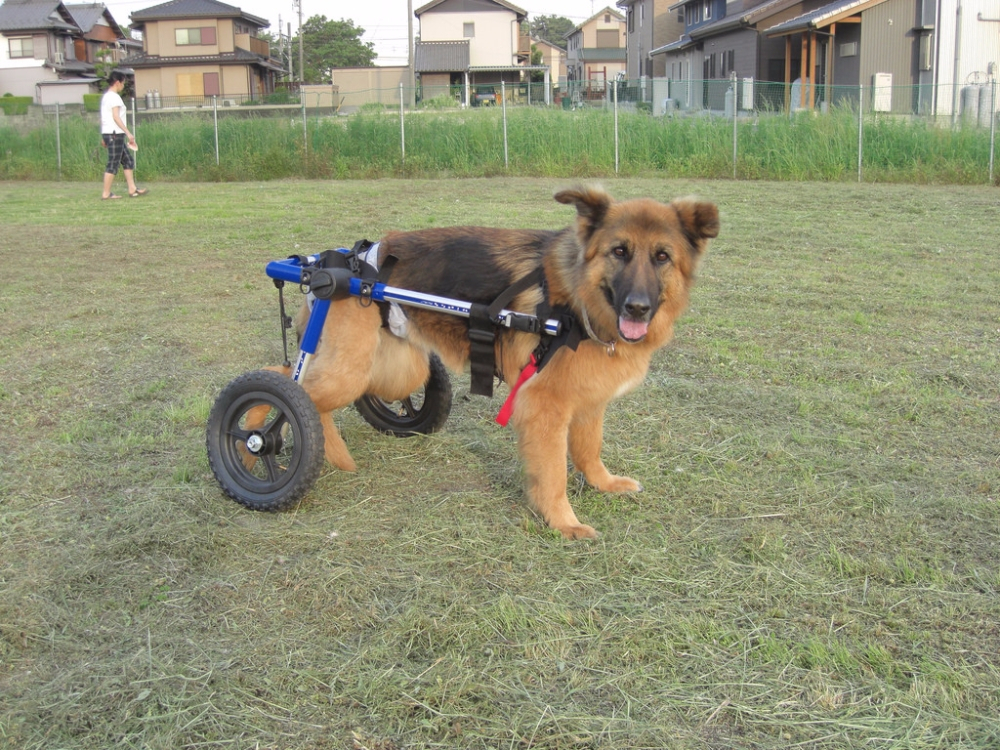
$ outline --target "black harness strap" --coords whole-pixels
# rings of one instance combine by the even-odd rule
[[[541,282],[543,293],[543,299],[536,309],[536,315],[539,320],[556,319],[560,321],[559,332],[554,336],[543,336],[533,353],[537,370],[541,370],[550,360],[556,351],[563,346],[569,346],[574,352],[584,337],[583,330],[572,308],[567,305],[551,306],[547,281],[543,278]]]
[[[471,384],[470,392],[476,395],[492,396],[494,379],[496,370],[495,354],[496,322],[500,312],[510,304],[515,297],[534,286],[544,285],[544,272],[542,268],[538,268],[515,282],[503,292],[489,305],[475,303],[470,306],[469,321]]]

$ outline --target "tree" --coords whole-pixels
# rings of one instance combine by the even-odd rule
[[[540,66],[543,62],[543,54],[533,42],[530,48],[530,64],[533,66]],[[545,71],[532,71],[530,74],[530,82],[544,82]]]
[[[330,68],[345,67],[373,67],[376,56],[373,43],[360,41],[365,29],[355,26],[353,20],[332,21],[321,15],[310,17],[303,25],[300,31],[304,47],[304,71],[301,79],[307,83],[329,83],[331,79]],[[293,42],[293,50],[297,50],[300,42],[297,36]]]
[[[566,42],[565,36],[575,28],[576,24],[566,17],[555,15],[541,15],[533,18],[530,22],[530,32],[533,37],[542,39],[565,50]]]

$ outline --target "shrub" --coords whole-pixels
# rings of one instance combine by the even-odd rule
[[[0,109],[3,109],[5,115],[20,115],[27,114],[29,105],[33,103],[32,97],[18,96],[14,96],[9,93],[0,98]]]
[[[89,112],[100,112],[100,104],[102,96],[101,94],[83,94],[84,111]]]

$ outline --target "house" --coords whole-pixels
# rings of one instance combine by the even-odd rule
[[[414,69],[419,78],[422,100],[428,100],[440,96],[457,96],[464,105],[495,102],[502,83],[515,87],[525,81],[525,75],[535,70],[543,72],[548,85],[549,69],[530,65],[530,39],[523,26],[527,16],[526,11],[504,0],[434,0],[413,12],[419,21],[420,41],[415,44]]]
[[[587,98],[604,98],[607,81],[625,77],[627,61],[626,34],[626,21],[623,15],[609,7],[605,8],[577,26],[567,34],[567,84],[574,97]]]
[[[766,28],[764,32],[769,40],[779,40],[785,45],[782,56],[783,72],[780,80],[773,69],[770,74],[784,83],[805,82],[790,93],[788,104],[794,109],[814,109],[818,104],[849,102],[856,106],[864,94],[859,87],[870,81],[884,91],[868,93],[868,105],[882,111],[894,111],[891,99],[896,98],[895,112],[908,113],[915,111],[912,103],[892,94],[893,82],[904,87],[917,84],[913,62],[921,31],[914,33],[915,5],[914,0],[837,0]]]
[[[653,58],[663,56],[665,75],[670,82],[668,96],[684,109],[722,109],[731,74],[760,81],[784,81],[783,43],[768,39],[763,33],[764,28],[797,15],[804,3],[821,4],[821,0],[768,0],[762,3],[751,0],[728,2],[724,0],[681,0],[669,8],[684,17],[685,31],[678,39],[650,51]],[[767,102],[776,108],[783,105],[776,100]],[[774,89],[775,96],[784,97],[783,90]],[[750,109],[751,104],[740,102],[741,107]]]
[[[58,0],[6,0],[0,7],[0,92],[21,96],[31,96],[39,104],[64,103],[82,103],[82,94],[96,89],[95,64],[97,51],[103,48],[111,51],[112,59],[123,56],[128,38],[103,4],[78,6],[64,4]]]
[[[987,0],[962,0],[962,14],[957,0],[770,0],[752,5],[722,0],[683,0],[670,7],[685,14],[685,32],[680,39],[653,50],[651,55],[664,57],[670,97],[684,108],[723,109],[732,74],[738,78],[738,108],[775,110],[824,108],[840,102],[855,104],[863,96],[865,108],[899,114],[956,112],[959,91],[971,81],[987,82],[1000,55],[1000,17],[992,21]],[[966,30],[960,44],[957,28]]]
[[[900,114],[943,115],[968,115],[987,124],[997,108],[992,87],[1000,54],[1000,16],[996,4],[980,0],[867,0],[839,0],[765,29],[768,38],[784,40],[785,83],[793,79],[817,81],[817,86],[801,86],[798,99],[792,96],[792,107],[813,108],[817,101],[847,100],[855,103],[863,96],[866,109]]]
[[[627,65],[626,76],[629,81],[638,81],[651,77],[660,78],[665,77],[665,61],[662,55],[651,57],[650,52],[680,38],[685,29],[683,15],[670,10],[675,0],[619,0],[615,5],[624,11],[627,19],[626,28]]]
[[[156,92],[163,106],[204,103],[213,96],[221,98],[223,105],[237,104],[273,93],[276,75],[283,72],[281,65],[271,57],[269,43],[257,37],[258,33],[270,25],[267,20],[244,12],[239,8],[214,0],[171,0],[165,3],[131,13],[132,28],[142,30],[143,50],[125,61],[135,72],[135,89],[140,100],[144,92]]]
[[[541,64],[549,69],[551,78],[555,86],[561,89],[565,89],[567,75],[566,50],[542,38],[533,36],[530,40],[533,53],[536,49],[541,56]]]
[[[113,65],[120,63],[128,55],[141,49],[141,43],[133,39],[121,28],[103,3],[89,3],[85,4],[66,4],[67,8],[81,30],[81,37],[74,39],[75,55],[77,60],[93,64],[103,61]]]

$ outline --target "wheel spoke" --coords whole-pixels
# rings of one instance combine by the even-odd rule
[[[413,419],[417,413],[417,410],[414,405],[411,397],[408,396],[401,401],[402,406],[402,410],[407,418]]]
[[[278,478],[281,468],[277,463],[274,455],[267,455],[260,457],[266,469],[268,477],[268,481],[273,482]]]
[[[241,429],[235,426],[233,426],[228,429],[226,434],[230,438],[245,444],[246,441],[252,433],[251,431]]]
[[[272,421],[263,427],[262,432],[270,439],[278,437],[283,426],[289,422],[287,415],[275,405],[276,415]]]

